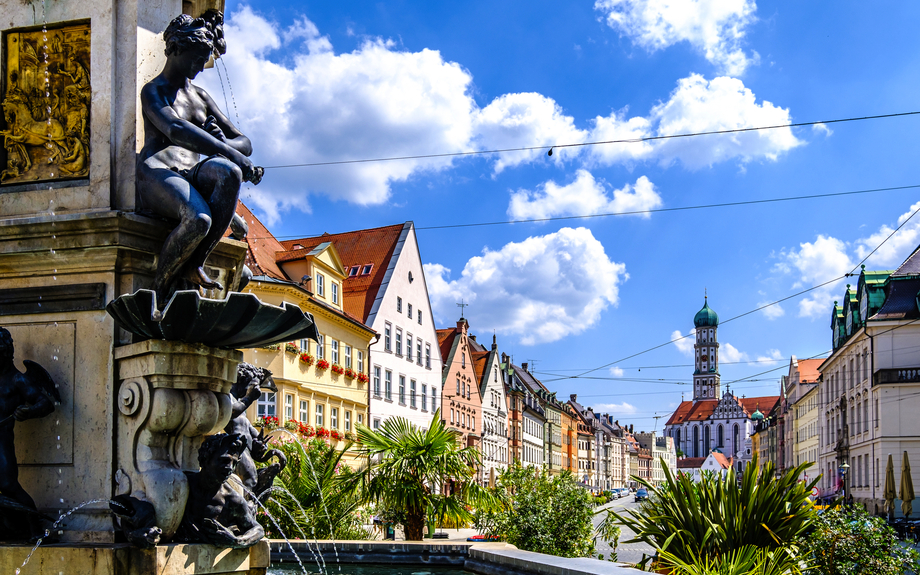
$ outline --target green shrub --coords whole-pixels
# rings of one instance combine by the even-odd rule
[[[745,546],[731,550],[718,557],[696,557],[687,562],[666,551],[660,552],[659,560],[668,565],[670,575],[801,575],[806,567],[796,556],[796,550],[792,548],[782,548],[774,550],[753,546]]]
[[[724,476],[704,472],[698,484],[685,474],[675,477],[662,461],[665,481],[657,487],[644,480],[636,478],[649,492],[649,500],[626,515],[615,514],[617,519],[637,534],[630,542],[643,541],[688,564],[693,564],[700,557],[715,559],[730,551],[750,546],[772,550],[791,544],[804,534],[816,515],[808,496],[817,479],[807,484],[798,480],[810,463],[789,470],[779,478],[775,477],[773,465],[769,461],[758,475],[756,456],[739,484],[733,468]]]
[[[810,551],[813,566],[808,575],[853,575],[857,574],[890,575],[912,572],[920,572],[919,556],[916,550],[900,545],[895,532],[882,518],[870,516],[859,507],[829,509],[816,519],[813,531],[801,539],[801,547]]]

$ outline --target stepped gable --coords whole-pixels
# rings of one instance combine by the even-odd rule
[[[248,249],[245,262],[255,276],[265,276],[274,280],[290,281],[276,263],[276,252],[285,250],[283,246],[241,200],[237,208],[237,213],[247,222],[249,230],[246,240]],[[226,235],[230,234],[229,229]]]
[[[352,315],[363,321],[367,321],[380,287],[385,279],[390,262],[404,229],[412,224],[408,223],[334,234],[325,233],[320,236],[281,241],[283,253],[278,255],[284,262],[301,257],[321,243],[332,242],[341,258],[346,271],[355,266],[361,266],[356,276],[347,275],[343,285],[343,307]],[[365,265],[372,265],[370,273],[362,274]]]
[[[665,425],[675,425],[684,423],[690,421],[703,421],[709,419],[718,405],[719,400],[713,399],[708,400],[690,401],[682,401]]]

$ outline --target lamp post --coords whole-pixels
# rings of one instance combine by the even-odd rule
[[[840,471],[842,476],[843,482],[843,500],[844,504],[846,504],[848,493],[847,477],[850,466],[846,461],[840,466]]]

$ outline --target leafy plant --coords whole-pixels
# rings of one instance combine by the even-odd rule
[[[258,428],[263,428],[269,431],[276,429],[281,425],[278,418],[274,416],[262,416],[257,419],[253,425]]]
[[[460,448],[460,433],[445,426],[438,409],[435,413],[428,429],[423,431],[403,417],[393,417],[384,421],[379,430],[373,430],[359,424],[356,430],[361,447],[359,453],[374,462],[352,478],[351,483],[361,490],[365,502],[373,503],[385,509],[405,509],[405,531],[407,540],[421,541],[427,520],[436,518],[442,521],[446,518],[459,522],[471,521],[472,517],[469,506],[486,507],[494,504],[490,493],[473,481],[475,469],[481,462],[480,452],[472,447]]]
[[[328,369],[330,366],[329,360],[321,359],[316,363],[316,367],[319,369]]]
[[[286,352],[296,354],[300,353],[300,351],[299,347],[295,344],[291,342],[289,342],[284,344],[285,350]]]
[[[630,542],[643,541],[688,564],[693,564],[698,557],[718,558],[732,550],[750,546],[774,550],[792,543],[805,533],[816,515],[808,496],[817,479],[809,483],[797,481],[810,464],[806,463],[787,471],[779,478],[775,477],[773,463],[768,461],[758,474],[756,456],[739,483],[733,468],[725,476],[703,471],[698,484],[686,475],[674,476],[663,461],[664,482],[659,487],[639,478],[634,478],[648,490],[650,498],[637,509],[630,510],[627,515],[615,514],[617,519],[637,534]]]
[[[596,547],[598,539],[607,544],[612,550],[609,556],[609,561],[616,562],[618,559],[617,549],[622,530],[615,516],[610,509],[608,509],[605,518],[600,522],[595,530],[594,542]],[[602,554],[599,559],[603,558]]]
[[[732,549],[719,556],[701,556],[685,560],[666,551],[659,551],[659,560],[667,565],[670,575],[800,575],[805,572],[806,565],[796,557],[796,549],[786,547],[773,550],[752,545],[747,545],[736,549]]]
[[[826,510],[815,522],[814,530],[801,539],[801,548],[810,550],[813,567],[808,571],[809,575],[852,575],[864,573],[891,575],[909,572],[920,573],[920,556],[914,548],[900,545],[895,532],[882,518],[870,516],[859,507],[838,507]]]
[[[315,360],[314,356],[308,353],[301,353],[299,357],[300,362],[305,365],[309,367],[313,364]]]

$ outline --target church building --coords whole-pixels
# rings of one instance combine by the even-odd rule
[[[694,316],[695,335],[694,352],[693,397],[692,401],[682,401],[665,425],[665,434],[674,439],[675,449],[684,457],[705,458],[715,449],[733,461],[737,471],[742,472],[752,457],[751,438],[756,420],[763,418],[763,413],[769,413],[779,400],[778,396],[748,398],[735,396],[729,389],[722,393],[719,370],[718,315],[708,304],[708,297],[702,309]]]

